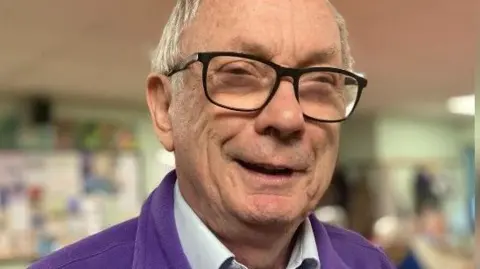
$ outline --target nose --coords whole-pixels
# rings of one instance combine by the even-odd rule
[[[255,129],[257,133],[271,135],[280,140],[288,140],[297,139],[305,132],[305,121],[302,110],[295,96],[292,82],[288,81],[281,81],[278,89],[273,97],[270,101],[257,116],[255,122]]]

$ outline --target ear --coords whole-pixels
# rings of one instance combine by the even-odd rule
[[[156,134],[162,144],[167,151],[173,151],[174,149],[172,129],[172,126],[168,111],[171,104],[172,95],[171,90],[171,84],[167,77],[162,75],[152,74],[147,77],[147,90],[146,94],[148,106]]]

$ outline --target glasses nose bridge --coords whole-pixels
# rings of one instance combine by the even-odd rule
[[[300,73],[298,69],[291,68],[279,66],[279,67],[276,68],[277,78],[279,80],[284,77],[289,77],[293,79],[293,81],[297,81],[300,74]]]
[[[298,94],[299,96],[298,90],[299,92],[298,86],[299,82],[299,78],[301,74],[298,69],[291,68],[279,66],[276,69],[276,76],[277,74],[276,81],[276,88],[274,92],[276,92],[278,89],[283,78],[288,77],[286,78],[291,78],[291,82],[293,87],[295,97],[296,97],[298,102]]]

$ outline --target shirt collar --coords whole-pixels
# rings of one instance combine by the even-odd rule
[[[304,222],[301,227],[300,226],[301,231],[298,236],[288,264],[287,269],[294,269],[299,268],[303,263],[305,269],[316,269],[320,268],[320,261],[317,247],[314,234],[310,220],[307,218]]]
[[[234,262],[234,254],[224,246],[200,219],[186,202],[180,192],[177,181],[174,188],[174,213],[176,226],[179,237],[184,253],[193,269],[208,268],[220,268],[224,266],[226,262],[230,261]],[[320,268],[320,263],[314,234],[308,217],[301,228],[302,230],[298,237],[289,262],[287,269],[295,269],[304,264],[309,269],[316,269]]]

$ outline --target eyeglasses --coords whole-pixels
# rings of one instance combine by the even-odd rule
[[[303,112],[305,118],[322,122],[340,122],[346,120],[353,112],[359,101],[363,90],[367,85],[367,80],[361,76],[343,69],[331,67],[314,67],[298,69],[292,68],[287,68],[255,56],[241,53],[229,52],[205,52],[194,54],[177,64],[167,76],[171,76],[186,69],[196,61],[203,63],[202,78],[204,91],[208,100],[217,106],[236,111],[245,112],[252,112],[262,110],[271,100],[278,89],[282,77],[292,77],[294,94]]]

